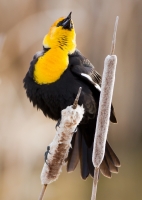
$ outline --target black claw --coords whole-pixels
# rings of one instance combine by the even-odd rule
[[[57,131],[57,127],[61,126],[60,125],[61,119],[59,119],[55,127]]]
[[[44,158],[47,165],[49,164],[46,162],[48,155],[48,154],[52,154],[50,152],[50,146],[47,146],[47,150],[44,155]]]

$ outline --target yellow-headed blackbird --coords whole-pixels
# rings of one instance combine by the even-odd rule
[[[76,36],[73,22],[71,18],[71,13],[65,18],[63,17],[58,19],[51,27],[48,33],[44,38],[43,43],[43,50],[35,54],[30,64],[30,67],[24,79],[24,85],[28,97],[33,104],[35,106],[43,111],[44,115],[49,117],[55,120],[59,120],[61,117],[61,111],[73,103],[77,94],[79,87],[82,87],[82,91],[79,100],[79,105],[83,105],[85,109],[85,113],[83,118],[77,129],[77,131],[74,135],[72,141],[72,147],[69,152],[67,160],[67,171],[69,172],[74,170],[79,160],[80,160],[81,175],[83,179],[87,178],[89,174],[93,177],[94,169],[92,162],[92,155],[94,135],[95,131],[101,85],[101,77],[89,60],[84,57],[79,50],[76,49]],[[111,177],[111,172],[117,173],[120,165],[119,160],[107,141],[106,146],[105,156],[100,168],[102,174],[108,177]],[[110,122],[116,123],[117,121],[115,115],[113,106],[111,106]]]

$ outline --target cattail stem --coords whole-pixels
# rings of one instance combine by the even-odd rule
[[[108,55],[105,59],[104,64],[104,69],[102,79],[101,91],[99,105],[97,121],[96,126],[96,130],[94,139],[94,143],[92,161],[95,168],[93,185],[92,194],[91,200],[95,200],[96,198],[98,179],[99,169],[104,157],[105,151],[106,142],[109,125],[110,115],[111,106],[113,91],[115,79],[115,73],[116,69],[117,59],[116,55],[112,55],[114,53],[115,47],[116,37],[116,33],[118,21],[118,16],[116,19],[112,42],[111,55]]]
[[[78,93],[74,101],[72,108],[75,109],[76,109],[76,108],[78,104],[79,99],[82,89],[82,87],[79,87]]]
[[[79,88],[79,90],[73,106],[69,106],[61,112],[61,121],[59,126],[58,126],[56,134],[52,142],[49,146],[50,146],[50,153],[48,153],[46,162],[44,164],[41,174],[41,182],[43,186],[39,199],[40,200],[44,199],[43,198],[44,193],[48,184],[52,183],[52,182],[57,180],[62,170],[62,167],[65,163],[65,159],[67,158],[69,150],[71,146],[71,142],[73,135],[75,129],[82,119],[84,113],[84,109],[83,106],[79,106],[78,103],[79,97],[81,93],[81,88]]]
[[[47,186],[47,184],[44,184],[42,188],[42,191],[41,192],[38,200],[42,200]]]
[[[119,16],[117,16],[116,19],[114,29],[112,43],[111,48],[110,55],[113,55],[115,50],[116,38],[117,27],[118,25]]]
[[[97,189],[98,182],[99,172],[99,168],[95,168],[94,173],[93,185],[92,190],[92,195],[91,200],[95,200],[96,199]]]

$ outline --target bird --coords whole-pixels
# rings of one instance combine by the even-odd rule
[[[82,87],[82,91],[79,100],[78,104],[83,106],[85,110],[84,115],[73,136],[71,143],[72,148],[70,148],[66,161],[67,165],[67,172],[71,172],[74,171],[80,160],[80,171],[82,179],[86,179],[89,175],[93,178],[94,174],[94,167],[92,161],[92,156],[94,136],[95,133],[97,116],[98,112],[99,100],[101,89],[101,83],[102,79],[100,74],[96,70],[92,63],[76,48],[76,34],[73,21],[71,17],[72,13],[71,11],[67,17],[61,17],[55,21],[43,39],[43,46],[42,50],[36,53],[30,63],[29,69],[23,81],[27,96],[34,107],[41,109],[44,115],[56,121],[60,124],[61,116],[61,111],[68,106],[72,105],[80,87]],[[100,172],[106,177],[111,178],[112,173],[118,173],[118,169],[120,166],[120,162],[107,140],[106,143],[104,158],[100,166]],[[113,105],[111,105],[110,120],[113,124],[117,122]]]

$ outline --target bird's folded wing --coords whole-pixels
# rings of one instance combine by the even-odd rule
[[[88,83],[94,85],[95,88],[100,92],[101,92],[101,76],[95,69],[95,68],[88,59],[83,56],[79,50],[76,50],[74,53],[69,56],[69,67],[72,73],[74,73],[74,74],[82,79],[86,80]],[[116,123],[117,123],[116,117],[115,116],[115,112],[112,104],[111,107],[111,113],[110,118],[111,122]]]

